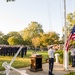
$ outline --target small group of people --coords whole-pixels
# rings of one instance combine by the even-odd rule
[[[50,45],[48,48],[48,52],[49,60],[49,75],[55,75],[51,72],[53,72],[54,62],[54,54],[55,50],[53,46],[54,45]]]

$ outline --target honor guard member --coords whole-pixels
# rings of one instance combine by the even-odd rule
[[[25,48],[24,45],[21,51],[21,57],[23,58],[25,52]]]
[[[25,56],[27,53],[27,47],[25,45],[24,49],[25,47]]]
[[[48,50],[49,62],[49,75],[55,75],[51,72],[53,72],[54,60],[54,54],[55,50],[53,49],[53,45],[51,45]]]

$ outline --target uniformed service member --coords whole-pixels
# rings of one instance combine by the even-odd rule
[[[49,62],[49,75],[55,75],[51,72],[53,72],[54,62],[54,54],[55,50],[53,49],[53,45],[51,45],[48,50]]]

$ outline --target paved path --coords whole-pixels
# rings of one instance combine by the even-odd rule
[[[69,67],[69,71],[65,71],[62,64],[60,64],[54,63],[54,67],[53,71],[54,75],[63,75],[70,72],[71,71],[75,71],[75,66],[74,68],[70,66]],[[26,74],[27,73],[30,75],[48,75],[48,63],[42,65],[43,67],[42,66],[43,70],[44,71],[33,72],[29,70],[31,68],[29,67],[21,68],[18,70],[26,70]],[[12,70],[11,70],[9,75],[20,75],[20,74]]]

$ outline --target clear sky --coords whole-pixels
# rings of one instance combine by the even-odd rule
[[[27,26],[31,21],[35,21],[42,25],[43,29],[45,32],[54,31],[61,35],[62,35],[62,28],[64,25],[64,0],[15,0],[14,2],[10,1],[11,2],[6,2],[6,0],[0,0],[0,31],[1,31],[5,34],[6,34],[11,31],[18,31],[22,30],[26,27],[29,27]],[[75,0],[66,0],[66,9],[67,13],[68,13],[72,12],[73,13],[75,9]]]

